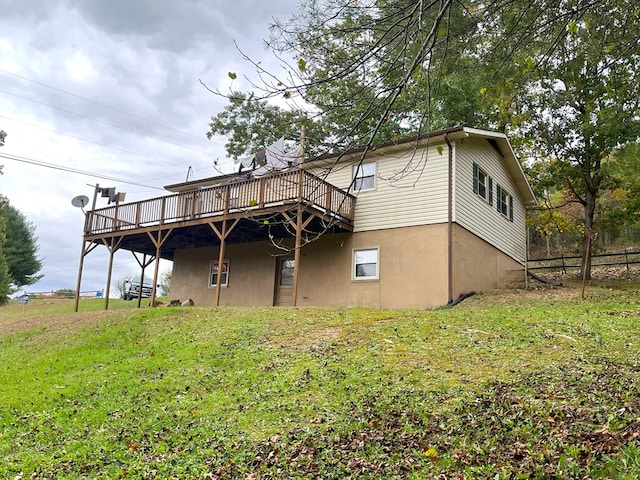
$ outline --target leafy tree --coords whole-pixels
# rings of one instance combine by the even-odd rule
[[[318,138],[310,137],[310,143],[332,144],[340,150],[355,145],[370,145],[413,133],[417,134],[461,123],[497,128],[504,131],[518,111],[514,109],[523,80],[540,62],[539,56],[548,53],[569,21],[579,18],[591,3],[586,0],[551,2],[547,0],[500,0],[485,2],[476,1],[350,0],[323,2],[310,0],[298,16],[274,24],[269,45],[280,58],[294,57],[284,76],[266,72],[255,62],[264,83],[258,94],[251,97],[256,101],[277,97],[290,99],[289,108],[312,116],[322,127]],[[257,118],[253,128],[269,128],[270,124]],[[233,102],[235,92],[228,97]]]
[[[160,290],[162,296],[168,296],[170,291],[171,282],[172,276],[172,271],[168,271],[161,275],[159,286]]]
[[[42,269],[42,264],[41,260],[37,258],[38,247],[35,235],[35,226],[20,212],[15,207],[8,205],[5,216],[6,224],[6,239],[4,247],[4,255],[6,259],[11,282],[14,288],[19,288],[25,285],[30,285],[41,279],[44,275],[37,273]]]
[[[638,69],[637,38],[640,33],[640,17],[634,0],[495,0],[485,1],[345,0],[329,2],[309,0],[300,15],[275,24],[269,45],[280,58],[293,58],[284,76],[265,71],[256,63],[264,84],[252,101],[287,99],[290,110],[311,117],[318,127],[308,144],[332,145],[339,151],[355,145],[366,146],[411,134],[418,134],[461,123],[515,133],[524,140],[514,145],[525,155],[542,161],[550,169],[555,191],[569,193],[567,200],[581,205],[584,211],[583,267],[590,276],[590,255],[586,247],[594,222],[598,196],[607,186],[603,160],[638,135]],[[268,130],[271,122],[255,119],[248,131]],[[242,112],[224,121],[228,132],[233,132]]]
[[[576,242],[581,238],[581,215],[575,203],[567,201],[565,192],[555,192],[546,192],[542,195],[538,195],[539,206],[529,209],[527,217],[527,222],[530,232],[529,256],[534,257],[540,257],[544,253],[548,258],[556,255],[577,254],[580,250],[580,244]]]
[[[223,135],[227,136],[226,150],[231,157],[236,159],[241,156],[264,148],[273,143],[281,137],[292,140],[299,138],[303,127],[314,137],[318,136],[316,132],[321,127],[313,121],[311,117],[303,113],[284,109],[273,105],[262,99],[255,99],[253,94],[248,95],[241,92],[233,92],[229,97],[229,104],[219,113],[212,117],[207,134],[208,139],[216,135]],[[318,149],[320,147],[315,144],[312,148]]]
[[[8,202],[4,196],[0,195],[0,305],[5,304],[11,291],[10,284],[10,277],[6,257],[4,251],[6,240],[6,213],[8,206]],[[0,130],[0,146],[4,146],[4,141],[6,137],[6,133],[2,130]],[[0,166],[0,174],[2,174],[2,166]]]
[[[640,221],[640,171],[637,166],[640,165],[640,144],[633,143],[616,152],[612,159],[609,171],[613,178],[616,186],[624,200],[624,215],[632,220],[636,222]]]
[[[614,186],[609,195],[617,204],[609,208],[606,218],[609,224],[623,230],[620,234],[622,241],[633,243],[637,241],[640,228],[640,172],[637,167],[640,163],[640,144],[634,143],[626,146],[615,153],[608,161],[607,171]]]
[[[583,272],[590,278],[591,262],[590,253],[587,248],[593,230],[598,198],[602,190],[609,186],[606,165],[606,159],[624,145],[635,140],[640,134],[640,120],[637,115],[640,97],[640,60],[636,51],[637,43],[636,36],[640,31],[639,16],[628,14],[630,5],[626,1],[599,2],[578,20],[567,25],[567,35],[562,39],[546,61],[544,70],[540,70],[538,78],[530,87],[534,91],[529,104],[533,114],[531,120],[523,129],[534,149],[552,159],[549,165],[557,186],[571,192],[571,200],[583,205]]]
[[[4,304],[8,301],[8,296],[11,292],[11,279],[5,253],[6,235],[6,212],[8,208],[8,202],[5,197],[0,195],[0,305]]]

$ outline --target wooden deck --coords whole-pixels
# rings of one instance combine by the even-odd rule
[[[286,207],[295,208],[300,205],[326,221],[352,231],[355,205],[355,197],[347,192],[302,169],[276,173],[260,178],[237,181],[137,202],[127,203],[87,211],[84,232],[85,238],[113,233],[124,234],[142,229],[153,229],[160,226],[180,224],[184,226],[199,223],[206,219],[231,218],[236,217],[257,218],[271,211],[282,209]]]

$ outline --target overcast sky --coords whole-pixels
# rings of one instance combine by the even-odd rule
[[[224,107],[225,101],[202,88],[199,79],[213,88],[229,89],[229,71],[239,74],[232,87],[245,90],[241,75],[254,73],[252,67],[243,60],[233,41],[254,59],[279,65],[263,46],[272,18],[287,18],[297,10],[300,0],[56,0],[0,0],[0,128],[8,134],[0,155],[21,156],[25,161],[0,158],[4,173],[0,178],[0,192],[35,225],[45,278],[25,290],[31,293],[75,287],[82,243],[83,212],[71,205],[71,199],[79,194],[92,198],[95,183],[126,192],[126,202],[164,195],[163,186],[185,180],[191,165],[194,179],[215,175],[214,160],[228,170],[223,138],[206,139],[209,119]],[[81,291],[105,289],[108,261],[106,247],[98,247],[86,257]],[[115,253],[113,282],[130,273],[138,274],[140,269],[129,251]],[[118,180],[111,180],[63,171],[59,168],[86,171]],[[169,263],[162,263],[161,272],[171,268]],[[56,169],[28,163],[48,163]],[[99,198],[98,207],[106,205],[106,199]]]

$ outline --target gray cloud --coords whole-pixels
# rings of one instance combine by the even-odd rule
[[[45,276],[31,291],[45,291],[75,287],[82,235],[82,212],[70,205],[71,198],[79,194],[92,195],[93,185],[116,186],[127,193],[127,202],[163,195],[163,191],[126,182],[159,187],[184,180],[191,165],[197,178],[214,175],[213,160],[218,157],[224,165],[224,140],[205,140],[210,116],[224,107],[224,100],[206,91],[199,83],[200,78],[214,88],[228,85],[227,72],[251,73],[251,67],[243,62],[233,42],[254,58],[266,62],[263,44],[271,18],[288,16],[297,8],[298,0],[252,1],[246,0],[226,1],[108,0],[26,1],[0,0],[0,128],[8,132],[7,142],[0,152],[121,178],[123,183],[59,171],[3,159],[4,175],[0,176],[0,191],[36,225]],[[99,247],[86,257],[82,290],[104,289],[107,266],[107,249]],[[138,271],[137,264],[129,252],[116,252],[113,279]]]

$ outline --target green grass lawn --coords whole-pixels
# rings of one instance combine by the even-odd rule
[[[110,311],[104,313],[102,300],[82,300],[79,314],[72,313],[73,301],[0,307],[0,478],[496,478],[637,478],[640,474],[640,395],[638,391],[640,332],[640,286],[630,281],[588,286],[586,300],[581,300],[579,287],[567,287],[477,295],[450,309],[400,311],[357,308],[134,308],[134,302],[110,300]]]

